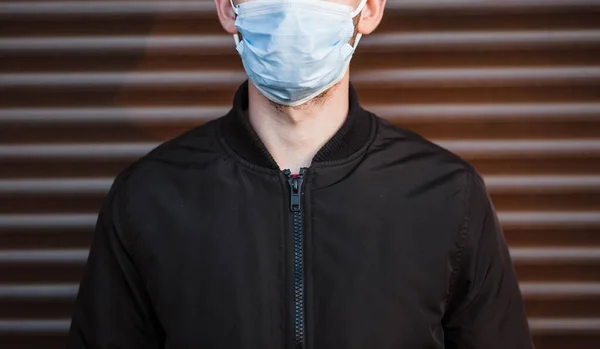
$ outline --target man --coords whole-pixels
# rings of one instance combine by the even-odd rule
[[[215,0],[223,28],[233,35],[250,81],[240,86],[229,114],[165,143],[123,171],[115,180],[101,211],[73,317],[68,347],[75,348],[356,349],[532,349],[523,304],[509,254],[483,181],[473,168],[452,154],[410,132],[394,127],[361,108],[349,80],[348,64],[361,35],[372,33],[382,18],[385,0],[259,0],[230,4],[230,0]]]

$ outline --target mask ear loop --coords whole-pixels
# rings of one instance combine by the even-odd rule
[[[230,0],[230,3],[233,10],[236,15],[238,15],[238,8],[234,5],[233,0]]]
[[[240,43],[239,35],[237,34],[233,34],[233,36],[236,47],[237,48],[239,47]],[[239,13],[238,8],[234,5],[233,0],[230,0],[230,3],[233,10],[236,15],[236,17]]]
[[[353,18],[357,16],[364,8],[368,0],[362,0],[359,4],[357,8],[352,12],[351,17]],[[231,2],[234,0],[230,0]]]
[[[362,0],[356,9],[352,12],[351,17],[352,18],[354,18],[360,14],[366,4],[368,0]],[[357,33],[356,38],[355,37],[353,48],[356,49],[361,38],[362,38],[362,34],[361,33]],[[234,0],[230,0],[231,2]]]

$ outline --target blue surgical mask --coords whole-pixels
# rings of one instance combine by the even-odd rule
[[[363,0],[354,12],[352,7],[323,0],[256,0],[233,6],[234,11],[237,15],[235,25],[242,38],[234,34],[236,45],[248,77],[262,94],[275,103],[287,106],[298,106],[314,98],[340,81],[345,74],[355,49],[360,39],[360,33],[356,38],[353,46],[349,44],[355,30],[352,19],[360,13],[367,0]]]

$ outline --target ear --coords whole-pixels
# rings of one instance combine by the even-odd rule
[[[357,31],[362,34],[365,35],[371,34],[377,27],[381,22],[386,2],[386,0],[367,0],[367,1],[363,9],[359,15],[360,19],[357,25]]]
[[[224,30],[230,34],[236,34],[237,30],[235,27],[235,21],[236,15],[231,5],[230,0],[215,0],[216,7],[219,20]],[[234,4],[237,2],[234,0]]]

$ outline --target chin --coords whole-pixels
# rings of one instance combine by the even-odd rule
[[[284,105],[271,101],[267,99],[274,108],[279,111],[282,112],[294,110],[304,110],[316,108],[321,108],[329,99],[332,92],[341,82],[341,81],[324,91],[318,95],[304,103],[298,106],[288,106]]]

